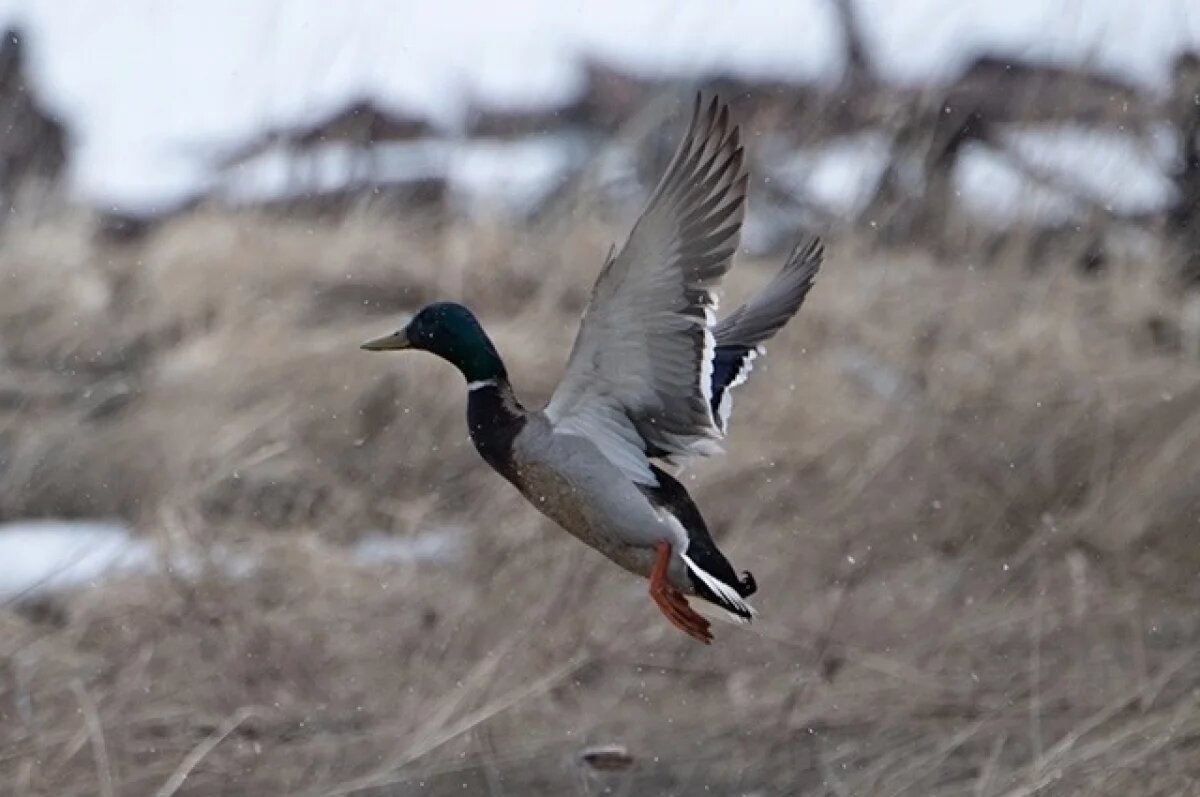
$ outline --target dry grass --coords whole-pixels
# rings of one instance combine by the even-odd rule
[[[138,249],[94,245],[81,219],[13,230],[1,254],[0,515],[121,515],[168,546],[206,552],[218,544],[261,553],[264,564],[248,578],[220,572],[138,578],[70,595],[58,625],[12,609],[0,613],[0,792],[18,795],[508,794],[1173,795],[1200,791],[1200,619],[1196,614],[1200,497],[1200,363],[1151,347],[1145,322],[1183,313],[1151,257],[1129,258],[1093,280],[1053,268],[1032,276],[1016,256],[984,268],[869,252],[849,236],[829,241],[829,262],[806,308],[740,395],[726,457],[694,469],[692,489],[735,563],[758,575],[764,621],[747,630],[722,626],[708,649],[671,630],[645,598],[645,587],[548,525],[477,459],[466,438],[460,377],[433,358],[364,355],[355,346],[433,296],[461,298],[479,311],[531,403],[547,395],[561,368],[588,284],[617,227],[575,220],[538,230],[397,220],[367,209],[339,225],[201,213],[175,221]],[[343,544],[374,528],[401,536],[441,523],[470,529],[468,556],[442,565],[354,567]],[[593,772],[577,760],[587,745],[622,743],[634,759],[629,770]],[[774,264],[742,263],[729,285],[734,297],[753,289]]]

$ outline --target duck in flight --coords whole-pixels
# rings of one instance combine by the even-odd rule
[[[688,594],[712,603],[743,623],[756,615],[746,599],[757,590],[751,573],[738,574],[716,545],[688,490],[663,467],[694,456],[718,454],[730,418],[730,390],[745,381],[764,344],[798,311],[822,263],[823,247],[813,238],[796,246],[776,277],[746,303],[718,322],[714,291],[732,264],[744,216],[747,181],[738,126],[731,124],[728,107],[715,98],[706,105],[698,96],[689,128],[623,248],[604,262],[579,328],[564,376],[545,409],[528,411],[516,397],[501,356],[472,312],[458,303],[440,302],[423,307],[400,331],[361,344],[367,351],[418,350],[433,353],[456,366],[467,380],[469,434],[480,455],[542,513],[623,568],[649,580],[649,596],[672,624],[701,643],[712,642],[711,623],[688,604]]]

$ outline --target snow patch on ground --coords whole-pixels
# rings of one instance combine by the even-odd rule
[[[193,575],[210,565],[231,578],[244,578],[253,574],[263,562],[259,555],[228,549],[211,550],[203,560],[193,554],[166,553],[155,541],[133,535],[128,527],[116,522],[91,521],[37,520],[0,524],[0,604],[94,586],[129,575],[168,572],[181,575]],[[423,531],[407,536],[388,535],[380,532],[367,534],[348,549],[337,549],[351,563],[360,567],[391,567],[407,564],[447,563],[464,557],[466,531],[454,526]]]
[[[445,562],[460,559],[465,555],[466,539],[466,530],[460,527],[440,527],[403,537],[379,532],[366,534],[350,547],[350,557],[358,565],[368,567],[429,562]]]
[[[45,520],[16,522],[0,525],[0,601],[4,601],[93,584],[119,573],[142,572],[154,566],[155,548],[150,542],[132,538],[127,528],[119,523]]]

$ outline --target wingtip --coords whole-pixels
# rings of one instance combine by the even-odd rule
[[[691,135],[701,127],[701,121],[704,115],[704,97],[702,91],[697,91],[693,100],[689,123],[687,129],[687,135]]]
[[[782,273],[797,271],[803,272],[805,277],[809,281],[813,280],[822,267],[825,254],[825,247],[821,237],[814,235],[803,237],[797,241],[785,262]]]
[[[713,94],[709,102],[709,107],[708,114],[709,118],[714,119],[719,115],[720,111],[724,104],[722,102],[720,98],[717,94]]]
[[[698,138],[711,138],[715,133],[718,140],[725,142],[732,138],[736,142],[740,137],[740,130],[738,125],[732,122],[732,112],[728,102],[716,93],[706,97],[704,89],[695,91],[690,129]]]
[[[718,128],[724,132],[729,132],[730,120],[731,116],[729,106],[721,101],[719,97],[713,96],[713,102],[714,106],[717,110],[717,120]],[[732,132],[733,136],[737,134],[737,127],[735,124]]]
[[[733,190],[739,201],[744,202],[748,194],[748,185],[750,177],[748,172],[742,171],[742,165],[740,162],[737,168],[740,174],[733,184]],[[739,153],[743,152],[739,147]]]

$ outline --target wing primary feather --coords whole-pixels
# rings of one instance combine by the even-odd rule
[[[696,173],[704,176],[702,182],[695,186],[694,193],[704,195],[715,190],[718,185],[729,173],[739,171],[744,162],[744,150],[740,146],[739,138],[735,129],[734,133],[723,144],[718,147]],[[717,159],[723,156],[725,158],[718,164]]]
[[[702,126],[706,134],[711,130],[715,108],[716,97],[706,116],[708,121],[702,121],[701,111],[702,107],[702,95],[698,93],[691,123],[685,136],[654,193],[649,204],[653,203],[655,197],[666,194],[669,189],[682,181],[683,177],[690,173],[685,167],[695,154],[703,151],[705,139],[700,138],[700,147],[695,149],[695,143]]]
[[[729,199],[728,195],[716,190],[721,179],[725,179],[728,173],[740,171],[743,158],[741,154],[744,150],[739,149],[729,163],[729,168],[725,168],[704,191],[698,192],[699,197],[708,197],[695,206],[682,221],[686,225],[691,225],[703,220],[704,215],[712,211],[719,205]],[[744,187],[740,186],[735,182],[732,187],[735,196],[739,196],[739,191],[744,191]]]

